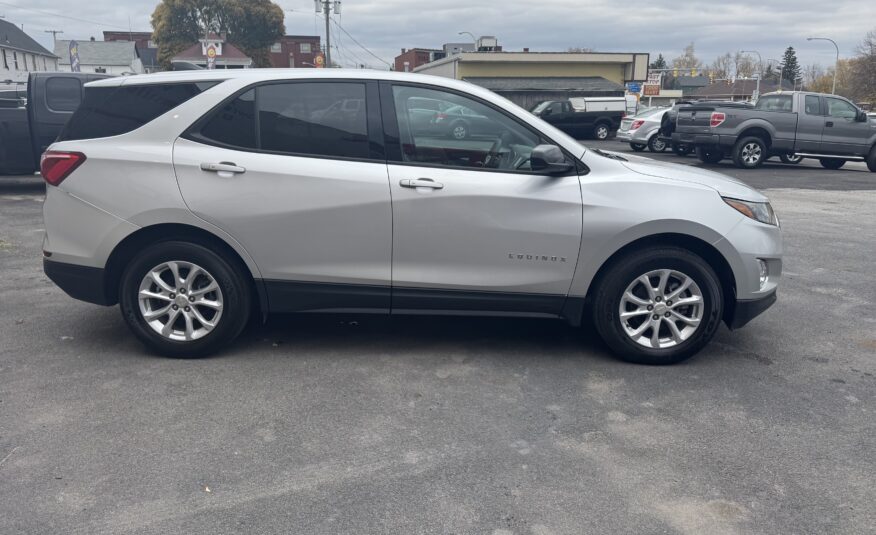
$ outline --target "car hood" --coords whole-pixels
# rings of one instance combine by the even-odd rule
[[[768,198],[754,189],[742,182],[729,176],[699,168],[649,159],[644,157],[623,154],[622,157],[627,160],[623,165],[632,171],[648,176],[692,183],[709,187],[715,190],[722,196],[754,202],[767,202]]]

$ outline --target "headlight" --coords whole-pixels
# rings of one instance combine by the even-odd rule
[[[722,197],[723,201],[744,215],[762,223],[778,226],[779,224],[778,219],[769,202],[762,203],[746,201],[730,198]]]

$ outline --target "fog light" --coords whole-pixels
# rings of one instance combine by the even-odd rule
[[[766,262],[761,259],[757,259],[759,267],[759,274],[760,288],[762,289],[765,285],[768,279],[769,272],[768,271],[768,266]]]

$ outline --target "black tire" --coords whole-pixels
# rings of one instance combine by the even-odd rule
[[[841,159],[829,158],[823,158],[819,160],[819,161],[822,166],[827,169],[833,170],[837,170],[841,168],[845,165],[846,161]]]
[[[735,166],[744,169],[753,169],[761,166],[768,156],[766,144],[764,140],[758,137],[751,136],[739,139],[732,149],[732,158]]]
[[[597,332],[616,356],[622,360],[638,364],[659,365],[675,364],[691,357],[703,348],[713,337],[721,322],[724,302],[721,283],[711,266],[699,256],[685,249],[669,246],[655,246],[631,252],[614,261],[596,282],[593,303],[593,318]],[[697,328],[683,341],[672,347],[658,348],[645,347],[630,338],[626,333],[620,319],[621,298],[631,283],[644,274],[661,269],[668,269],[678,271],[693,279],[702,294],[702,318]],[[669,329],[668,325],[661,319],[659,329]],[[645,332],[653,332],[649,327]],[[646,314],[645,321],[650,319]]]
[[[690,154],[693,150],[689,145],[678,143],[672,143],[671,148],[673,153],[678,156],[685,157]]]
[[[593,134],[594,138],[598,140],[605,140],[609,138],[611,134],[611,130],[609,125],[605,123],[597,123],[594,127]]]
[[[178,358],[202,357],[218,351],[228,346],[242,331],[249,321],[253,301],[248,278],[234,264],[215,252],[199,244],[180,241],[165,241],[151,246],[142,251],[129,262],[122,275],[119,291],[121,312],[127,324],[134,333],[148,348],[161,355]],[[214,328],[202,337],[191,341],[177,341],[166,338],[152,329],[141,314],[139,300],[140,284],[149,271],[163,263],[171,261],[189,262],[206,270],[216,282],[221,292],[223,304],[221,317]]]
[[[781,162],[787,164],[792,165],[796,165],[802,162],[803,158],[797,155],[793,154],[784,154],[780,156]]]
[[[463,140],[467,138],[470,134],[468,126],[465,121],[455,121],[450,127],[449,132],[449,136],[454,139]]]
[[[695,151],[698,158],[701,162],[709,164],[718,164],[724,157],[721,149],[712,147],[708,148],[702,147],[696,147]]]
[[[876,173],[876,145],[871,150],[866,160],[867,168],[872,172]]]
[[[648,142],[648,148],[650,152],[655,153],[661,153],[666,151],[667,147],[667,143],[659,138],[659,135],[653,135]]]
[[[647,145],[643,144],[634,143],[630,143],[630,146],[634,152],[640,152],[644,151],[647,147]]]

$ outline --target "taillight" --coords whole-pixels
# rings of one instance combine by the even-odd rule
[[[630,130],[635,130],[639,128],[643,125],[645,121],[643,120],[634,120],[630,126]]]
[[[721,112],[712,112],[710,119],[710,127],[716,127],[720,125],[724,122],[726,118],[725,113]]]
[[[41,156],[40,169],[43,178],[49,185],[58,186],[65,179],[86,160],[86,156],[78,152],[54,151],[47,151]]]
[[[436,113],[435,118],[437,120],[443,120],[447,118],[447,115],[443,113]]]

